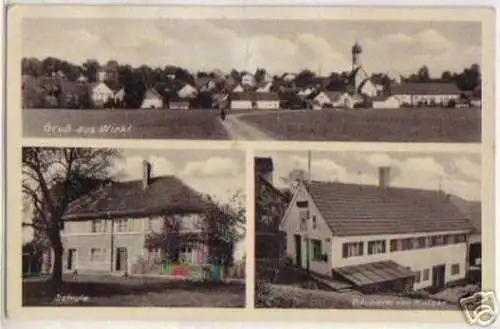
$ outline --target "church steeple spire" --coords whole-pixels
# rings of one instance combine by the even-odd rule
[[[352,67],[353,71],[359,67],[361,65],[360,60],[360,55],[362,52],[362,48],[359,42],[360,41],[356,41],[351,50],[352,56]]]

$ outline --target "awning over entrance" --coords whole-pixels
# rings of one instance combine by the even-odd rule
[[[416,274],[409,269],[394,262],[395,261],[381,261],[358,265],[335,268],[333,271],[347,280],[358,286],[363,286],[412,277]]]

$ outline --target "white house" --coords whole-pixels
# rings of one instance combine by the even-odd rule
[[[197,93],[198,95],[198,91],[196,88],[189,84],[185,84],[182,88],[177,91],[177,95],[181,98],[191,98],[196,97]]]
[[[427,106],[434,106],[438,105],[447,106],[451,100],[455,101],[459,99],[462,93],[454,83],[433,83],[429,82],[425,83],[411,82],[405,82],[391,86],[391,95],[397,96],[402,103],[411,106],[416,106],[420,105]]]
[[[124,88],[122,88],[120,89],[114,93],[113,97],[114,101],[119,103],[124,101],[125,96],[125,92]]]
[[[372,99],[373,104],[373,108],[384,109],[392,109],[401,107],[401,101],[398,96],[392,95],[388,96],[376,97]]]
[[[149,89],[145,94],[141,107],[143,109],[159,109],[163,108],[163,98],[157,91],[153,89]]]
[[[149,242],[148,236],[167,230],[167,216],[182,223],[180,231],[199,235],[199,225],[205,204],[196,191],[174,176],[163,176],[153,177],[151,164],[144,162],[142,180],[110,183],[71,203],[64,219],[65,224],[61,232],[61,236],[64,247],[63,272],[72,272],[76,270],[80,273],[125,273],[134,274],[142,271],[141,260],[149,264],[148,273],[151,269],[154,258],[162,259],[163,251],[153,241]],[[180,248],[180,262],[190,264],[203,264],[207,262],[207,246],[201,241],[192,246]]]
[[[106,103],[113,98],[114,94],[114,92],[103,82],[98,82],[91,85],[90,92],[91,99],[95,106],[97,107],[101,107]]]
[[[274,92],[258,92],[253,94],[257,108],[260,109],[277,110],[280,106],[280,99],[278,93]]]
[[[272,86],[272,82],[265,82],[256,90],[258,92],[262,92],[267,93],[271,91]]]
[[[295,265],[305,269],[309,267],[309,271],[330,277],[334,280],[350,283],[354,288],[363,291],[403,291],[426,288],[442,289],[448,284],[465,279],[467,268],[467,241],[472,228],[469,220],[443,192],[390,187],[389,167],[379,169],[379,186],[375,186],[322,182],[312,182],[308,185],[301,183],[298,187],[280,225],[280,229],[286,234],[287,246],[287,254],[292,258]]]
[[[256,80],[253,74],[247,73],[248,74],[244,74],[241,78],[241,83],[243,86],[254,87],[255,87],[256,83]]]
[[[256,105],[254,101],[248,92],[235,92],[230,95],[230,108],[235,109],[252,109],[257,106]]]
[[[245,89],[240,85],[242,84],[238,84],[232,91],[234,93],[241,93],[245,91]]]
[[[353,95],[347,92],[345,92],[341,94],[334,100],[333,99],[332,105],[335,107],[342,108],[351,109],[358,103],[362,101],[362,100],[359,96]]]

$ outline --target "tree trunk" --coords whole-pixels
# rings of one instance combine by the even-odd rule
[[[60,233],[58,230],[51,235],[51,242],[54,253],[53,267],[52,269],[51,282],[57,293],[62,285],[63,280],[62,277],[63,261],[62,263],[63,253],[63,247],[62,242],[60,237]]]

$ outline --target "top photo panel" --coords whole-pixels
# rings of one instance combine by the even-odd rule
[[[231,18],[133,17],[25,17],[20,25],[22,126],[24,137],[60,137],[173,139],[188,140],[394,142],[481,143],[481,124],[484,111],[484,61],[481,21],[292,19],[284,17],[255,19],[240,15]]]

